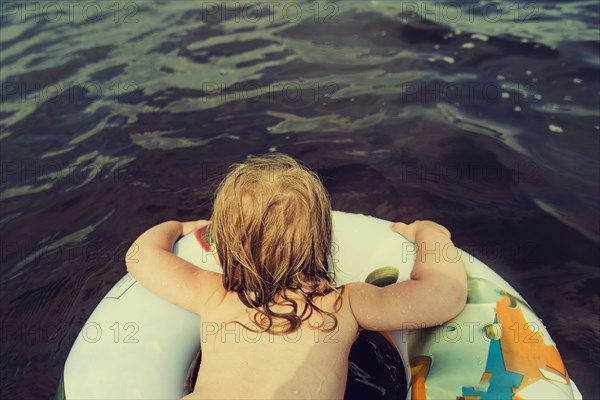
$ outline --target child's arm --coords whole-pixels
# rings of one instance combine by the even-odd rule
[[[417,246],[416,260],[411,276],[411,280],[387,286],[382,288],[365,283],[354,283],[347,285],[348,296],[352,311],[358,323],[362,328],[370,330],[392,330],[427,327],[443,323],[457,315],[465,306],[467,294],[467,282],[465,269],[460,254],[450,239],[450,232],[442,226],[430,221],[418,221],[409,225],[398,223],[392,225],[392,230],[403,235]]]
[[[209,224],[210,221],[200,221],[188,222],[168,221],[153,227],[142,234],[129,249],[125,260],[128,272],[132,275],[146,288],[178,306],[195,313],[200,314],[217,301],[222,299],[226,293],[222,285],[222,275],[201,269],[176,256],[172,252],[172,248],[175,242],[180,236],[188,234]]]

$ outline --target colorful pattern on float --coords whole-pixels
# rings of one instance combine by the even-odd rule
[[[529,399],[580,400],[581,396],[575,384],[569,377],[555,345],[543,324],[523,298],[502,278],[474,257],[462,252],[468,276],[469,292],[467,305],[457,317],[440,326],[433,328],[381,332],[401,355],[409,385],[408,399],[475,400],[524,400]],[[146,290],[127,273],[110,291],[92,313],[74,344],[66,363],[56,399],[169,399],[182,397],[189,366],[194,360],[200,345],[198,317],[171,304]],[[340,285],[358,281],[365,281],[382,286],[409,279],[416,253],[414,245],[389,229],[390,222],[362,215],[333,212],[333,263],[337,266],[336,283]],[[212,237],[210,230],[203,230],[182,238],[174,246],[174,253],[199,267],[215,272],[222,272],[211,253]],[[121,327],[133,322],[136,328],[135,340],[115,340],[113,334],[86,335],[87,326],[94,332],[110,332],[117,322]]]
[[[541,322],[526,303],[519,297],[510,294],[493,283],[479,278],[469,278],[469,301],[461,315],[438,328],[414,333],[421,336],[409,343],[408,351],[411,358],[412,385],[412,399],[456,398],[465,400],[532,399],[573,399],[578,397],[574,391],[562,359]],[[456,343],[460,341],[474,344],[470,352],[461,354],[462,347]],[[462,363],[436,363],[440,357],[452,357]],[[450,336],[445,333],[449,328],[460,329],[460,333]],[[464,318],[465,315],[489,317],[486,319]],[[482,345],[475,344],[478,335]],[[479,381],[474,384],[473,379],[479,375]],[[476,366],[468,361],[477,359]],[[430,376],[430,371],[440,369]],[[445,379],[438,379],[441,374]],[[448,370],[457,367],[455,371]]]

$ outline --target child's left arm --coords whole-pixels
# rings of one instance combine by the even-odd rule
[[[178,306],[197,314],[201,314],[225,296],[226,292],[222,285],[222,278],[221,274],[201,269],[178,257],[171,252],[175,242],[180,236],[188,234],[208,225],[210,221],[200,220],[191,222],[168,221],[150,228],[139,237],[128,250],[125,260],[128,272],[132,275],[146,288]]]

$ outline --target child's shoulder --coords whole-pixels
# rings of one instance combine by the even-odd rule
[[[311,302],[319,309],[333,315],[337,318],[339,324],[343,325],[345,329],[358,329],[358,323],[353,315],[348,292],[345,288],[339,292],[332,291],[324,295],[316,295],[311,298]],[[251,311],[247,306],[243,304],[236,291],[226,291],[218,303],[214,303],[210,313],[212,319],[237,319],[243,316],[248,316]],[[275,304],[269,307],[271,311],[286,313],[290,312],[289,300],[295,301],[297,307],[298,313],[302,313],[306,303],[305,297],[298,291],[290,290],[285,290],[285,298],[281,295],[276,296],[275,300]],[[314,309],[308,322],[312,326],[322,320],[323,316]]]

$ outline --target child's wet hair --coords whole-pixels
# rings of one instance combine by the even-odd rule
[[[276,334],[293,332],[317,310],[323,317],[323,322],[317,327],[328,331],[336,329],[337,319],[333,313],[323,310],[313,303],[314,297],[336,292],[338,296],[334,304],[336,313],[341,307],[343,288],[336,289],[334,271],[328,269],[328,262],[331,258],[332,234],[331,206],[328,194],[318,176],[289,156],[279,153],[272,153],[262,156],[250,157],[246,162],[234,165],[219,186],[215,196],[212,220],[212,230],[217,253],[223,268],[223,284],[228,291],[235,291],[243,304],[255,310],[253,321],[260,330]],[[291,290],[302,296],[304,305],[300,311],[297,301],[286,296],[286,289]],[[290,312],[276,312],[271,308],[276,304],[290,307]],[[331,328],[324,329],[325,315],[329,316],[334,322]]]

